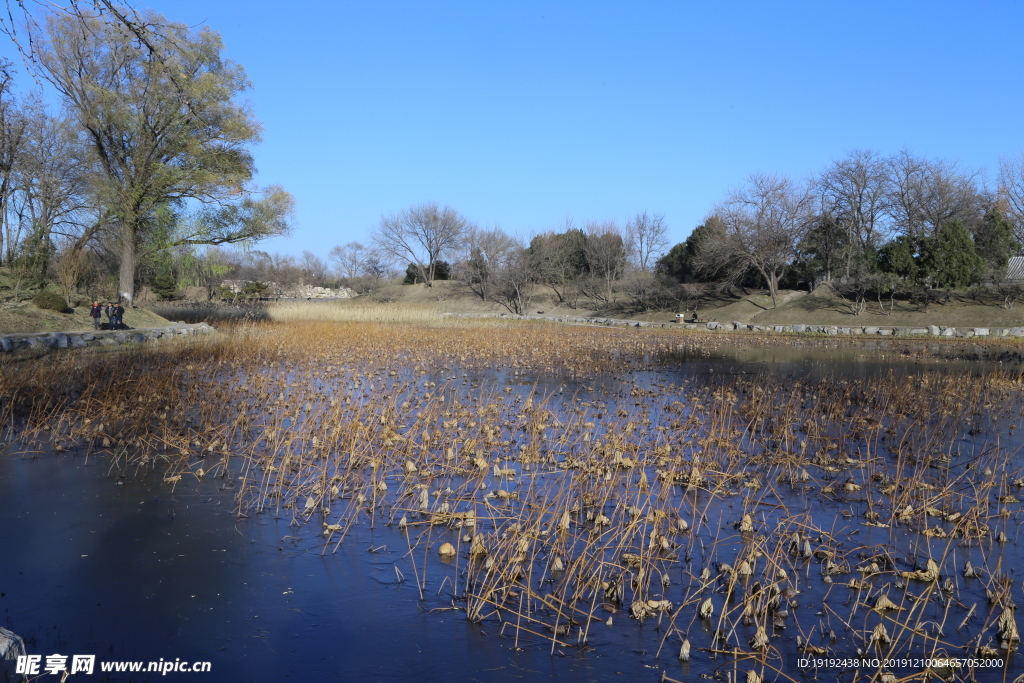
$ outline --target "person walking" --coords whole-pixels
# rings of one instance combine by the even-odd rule
[[[103,312],[102,307],[98,301],[94,300],[89,314],[94,322],[94,329],[97,330],[101,329],[102,324],[101,319]]]
[[[115,329],[122,329],[124,326],[123,322],[124,308],[119,302],[114,309],[115,323]]]
[[[108,320],[107,329],[110,330],[114,329],[114,305],[110,302],[105,302],[104,312]]]

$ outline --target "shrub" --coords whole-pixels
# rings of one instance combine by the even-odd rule
[[[33,297],[32,302],[40,309],[52,310],[64,313],[69,310],[65,299],[63,295],[53,290],[45,289],[38,293]]]

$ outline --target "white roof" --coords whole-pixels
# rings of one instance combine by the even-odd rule
[[[1007,266],[1007,271],[1006,278],[1009,280],[1024,280],[1024,257],[1019,256],[1009,258]]]

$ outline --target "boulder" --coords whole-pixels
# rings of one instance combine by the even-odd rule
[[[807,326],[800,324],[796,324],[792,326],[795,333],[805,333],[807,330]]]
[[[87,343],[82,336],[74,335],[70,337],[70,344],[72,348],[83,348],[89,345]]]
[[[0,626],[0,681],[22,682],[26,680],[25,675],[15,673],[18,656],[25,656],[26,652],[23,640],[20,636]]]
[[[874,326],[866,326],[863,330],[864,334],[875,335],[879,333],[879,328]]]
[[[1016,337],[1024,336],[1024,327],[1013,327],[1007,329],[1007,335],[1012,336],[1018,336]]]
[[[928,333],[932,336],[940,336],[940,328],[934,325],[930,325],[928,328]]]
[[[956,328],[952,327],[943,327],[940,332],[940,336],[950,337],[955,336],[956,332]]]
[[[989,328],[983,328],[979,327],[974,329],[974,336],[978,337],[985,336],[989,336]]]
[[[930,328],[909,328],[909,334],[914,335],[926,335],[930,334]]]
[[[0,351],[9,352],[13,351],[13,345],[10,339],[6,338],[0,338]]]

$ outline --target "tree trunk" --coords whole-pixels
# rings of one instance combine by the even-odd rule
[[[760,272],[767,282],[769,288],[769,292],[773,303],[773,308],[777,308],[777,295],[778,281],[780,277],[775,271],[769,271],[766,269],[761,269]]]
[[[119,294],[126,302],[128,307],[132,307],[134,300],[134,281],[137,264],[137,257],[134,230],[130,227],[122,226],[121,245],[121,258],[119,276]]]

